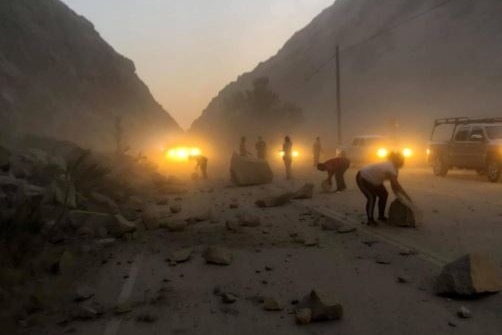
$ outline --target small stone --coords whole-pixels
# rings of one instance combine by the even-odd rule
[[[221,265],[229,265],[232,263],[233,257],[229,250],[225,248],[221,247],[213,246],[207,248],[204,253],[203,256],[206,262],[206,263],[210,264]]]
[[[182,210],[181,205],[177,204],[175,205],[170,206],[170,212],[174,214],[180,213]]]
[[[222,302],[226,304],[230,304],[235,303],[235,301],[238,299],[233,294],[229,293],[222,293],[221,296]]]
[[[410,279],[408,277],[404,276],[398,276],[397,278],[397,282],[400,283],[405,284],[410,282]]]
[[[312,319],[312,312],[310,308],[304,308],[297,310],[295,315],[295,319],[298,324],[303,325],[311,323]]]
[[[283,306],[274,298],[273,298],[267,297],[269,298],[265,298],[263,304],[263,308],[267,311],[279,311],[283,310]]]
[[[408,249],[406,249],[399,252],[400,255],[403,256],[408,256],[417,255],[418,253],[418,251],[412,248]]]
[[[190,259],[192,252],[192,248],[183,248],[173,252],[169,255],[168,260],[171,262],[178,263],[182,263],[186,262]]]
[[[89,299],[95,295],[95,291],[91,288],[87,286],[81,286],[76,289],[75,294],[74,301],[79,302],[81,302]]]
[[[375,261],[377,264],[388,265],[392,263],[391,261],[383,257],[380,257],[380,256],[376,258]]]
[[[471,312],[467,307],[463,306],[462,306],[458,309],[457,314],[458,316],[463,319],[471,318],[472,317],[472,313]]]
[[[448,325],[451,327],[456,327],[457,326],[454,322],[450,321],[449,320]]]
[[[346,226],[341,226],[343,227],[339,227],[336,231],[340,234],[346,234],[351,233],[357,231],[357,229],[356,227]]]

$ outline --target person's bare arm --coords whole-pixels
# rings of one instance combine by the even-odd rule
[[[399,182],[397,176],[393,175],[389,175],[389,179],[391,184],[391,187],[393,191],[396,195],[398,194],[402,194],[405,198],[411,202],[412,202],[411,198],[404,189]]]

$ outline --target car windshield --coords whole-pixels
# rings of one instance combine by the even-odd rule
[[[498,139],[502,139],[502,126],[490,126],[486,127],[486,132],[488,137],[493,140]]]

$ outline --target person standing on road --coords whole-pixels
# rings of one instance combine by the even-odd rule
[[[243,157],[247,157],[249,155],[249,151],[247,150],[246,137],[242,136],[241,139],[239,149],[239,155]]]
[[[322,147],[320,137],[317,137],[313,145],[313,166],[316,167],[317,167],[320,161],[320,156],[322,151]]]
[[[261,136],[259,136],[255,146],[257,153],[257,158],[259,159],[266,160],[266,155],[267,147],[266,143]]]
[[[378,225],[374,218],[374,208],[378,199],[378,205],[379,215],[378,220],[386,222],[385,212],[388,196],[388,192],[384,185],[385,180],[389,180],[393,191],[396,195],[401,195],[411,202],[411,198],[404,190],[398,181],[398,170],[404,166],[404,157],[398,153],[391,153],[388,157],[388,161],[379,163],[372,164],[362,168],[356,175],[356,181],[359,188],[366,198],[366,203],[367,225]]]
[[[293,144],[289,136],[285,136],[282,150],[283,152],[283,160],[285,165],[286,173],[286,179],[292,179],[292,174],[291,170],[293,154]]]
[[[195,171],[200,170],[202,178],[205,179],[207,179],[207,165],[208,161],[207,157],[200,155],[193,155],[195,156],[190,156],[190,160],[195,160],[196,162]]]
[[[338,157],[329,160],[323,163],[316,164],[319,171],[326,171],[328,174],[328,176],[324,183],[325,183],[331,187],[332,181],[333,176],[335,176],[337,187],[336,191],[338,192],[345,191],[346,187],[344,176],[345,172],[350,166],[350,161],[347,159],[344,151],[342,151]]]

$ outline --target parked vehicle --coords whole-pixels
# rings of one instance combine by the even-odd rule
[[[355,164],[363,164],[377,162],[386,159],[389,153],[394,152],[401,152],[407,159],[413,155],[413,151],[408,147],[400,147],[393,144],[391,140],[385,136],[373,135],[367,135],[365,136],[358,136],[354,138],[351,145],[346,149],[348,158]]]
[[[449,170],[453,168],[476,170],[480,175],[486,174],[490,182],[496,182],[500,179],[502,172],[502,118],[473,119],[462,117],[455,118],[435,119],[428,150],[428,162],[432,166],[434,174],[438,176],[446,176]],[[449,139],[437,140],[435,136],[439,128],[447,125],[452,126]]]

